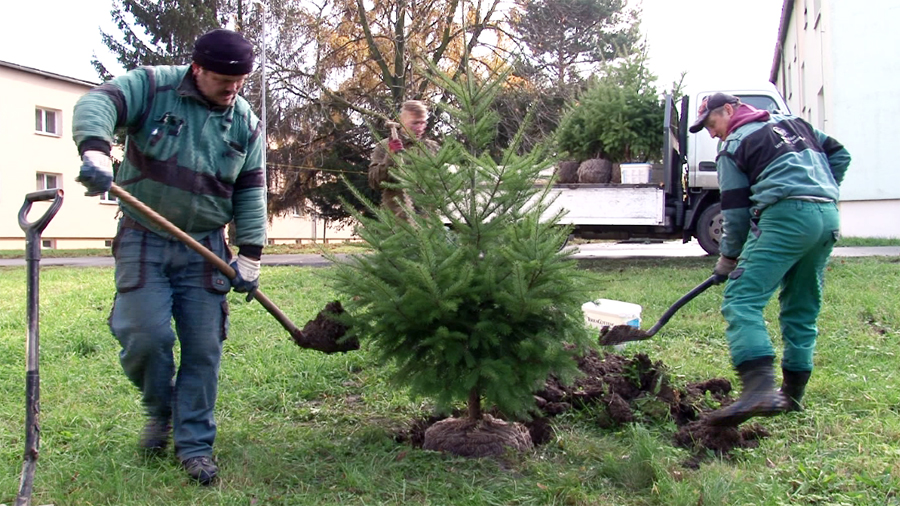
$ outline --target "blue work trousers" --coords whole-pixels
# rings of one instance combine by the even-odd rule
[[[216,425],[213,412],[217,395],[217,382],[223,342],[228,332],[228,310],[226,295],[230,288],[229,280],[198,254],[179,241],[167,239],[146,229],[126,227],[120,225],[114,244],[116,296],[109,321],[110,329],[121,345],[120,362],[128,378],[141,390],[148,416],[160,419],[171,419],[176,455],[181,459],[211,455],[216,432]],[[223,230],[211,234],[199,241],[227,262],[230,255],[224,241]],[[180,363],[176,374],[173,352],[176,336],[180,343]]]
[[[779,317],[784,349],[781,366],[785,369],[797,372],[807,372],[813,370],[813,356],[818,331],[816,323],[821,304],[824,272],[828,259],[839,234],[839,214],[835,203],[821,203],[790,199],[784,199],[765,209],[758,220],[754,220],[736,268],[731,274],[725,289],[722,313],[727,323],[726,334],[735,368],[746,361],[775,355],[762,312],[777,288],[781,288]]]

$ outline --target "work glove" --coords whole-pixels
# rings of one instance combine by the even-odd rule
[[[91,150],[83,152],[82,159],[82,163],[78,177],[75,179],[87,188],[86,196],[93,196],[100,195],[106,192],[110,189],[113,178],[111,158],[101,151]]]
[[[235,292],[242,293],[247,293],[246,301],[249,302],[253,299],[254,292],[259,288],[260,260],[256,260],[243,255],[239,255],[230,265],[235,270],[235,276],[231,281],[232,288]]]
[[[389,139],[388,146],[389,150],[393,153],[396,153],[405,149],[401,140],[396,138]]]
[[[727,278],[730,273],[736,268],[738,261],[736,258],[732,258],[721,255],[720,256],[714,268],[713,273],[723,281]]]

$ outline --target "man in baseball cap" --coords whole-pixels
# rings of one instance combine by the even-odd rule
[[[707,423],[718,426],[735,426],[752,417],[773,415],[802,409],[801,401],[812,370],[825,267],[840,230],[838,209],[839,187],[850,163],[850,155],[839,142],[798,117],[772,114],[743,103],[736,97],[717,92],[703,101],[698,110],[698,118],[690,128],[692,134],[704,129],[724,143],[716,160],[723,221],[723,234],[720,244],[720,254],[713,273],[726,282],[722,307],[732,364],[740,377],[742,390],[738,401],[710,414],[706,419]],[[781,363],[783,381],[780,390],[776,390],[774,361],[776,357],[763,313],[769,300],[778,288],[783,352]]]
[[[732,107],[741,102],[738,98],[728,94],[719,92],[708,97],[704,98],[699,108],[697,120],[690,126],[689,131],[695,134],[705,127],[705,123],[710,114],[710,112],[726,105],[732,105]]]
[[[227,293],[231,290],[252,294],[258,285],[261,252],[266,240],[266,184],[262,158],[264,146],[259,119],[239,92],[254,63],[253,45],[237,32],[219,29],[204,34],[196,41],[191,65],[140,67],[98,86],[79,99],[74,109],[73,136],[83,161],[78,179],[93,197],[109,191],[113,177],[109,152],[117,130],[127,131],[126,153],[114,177],[118,185],[229,263],[237,275],[228,279],[197,253],[176,240],[136,209],[120,201],[122,217],[113,243],[116,294],[108,326],[121,345],[120,362],[125,374],[141,392],[147,419],[139,444],[146,454],[163,454],[172,438],[176,454],[189,476],[205,486],[215,479],[219,470],[212,457],[216,428],[213,412],[217,394],[217,377],[228,326]],[[234,221],[238,254],[235,260],[225,242],[224,225]],[[177,337],[182,358],[177,369],[172,350]]]

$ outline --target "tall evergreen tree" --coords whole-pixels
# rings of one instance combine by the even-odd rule
[[[345,294],[353,330],[364,339],[368,339],[381,360],[394,365],[391,373],[398,384],[408,386],[412,394],[433,398],[441,409],[465,400],[470,423],[481,422],[484,404],[494,405],[507,414],[524,415],[533,405],[532,393],[543,385],[549,374],[571,378],[577,370],[573,355],[582,352],[589,343],[580,306],[587,297],[585,279],[568,252],[559,250],[569,232],[559,224],[560,216],[548,212],[548,190],[535,185],[539,172],[549,165],[544,152],[537,151],[518,157],[512,145],[497,164],[486,149],[496,134],[497,114],[492,111],[493,100],[506,77],[501,75],[481,84],[471,73],[458,83],[441,73],[440,85],[451,92],[458,103],[445,108],[459,137],[446,139],[438,154],[409,155],[396,171],[397,187],[407,192],[415,203],[407,221],[386,210],[372,208],[374,219],[358,214],[360,236],[372,246],[373,252],[340,262],[330,275],[336,289]]]
[[[544,71],[556,88],[563,88],[568,83],[578,80],[582,73],[596,70],[596,65],[618,58],[634,54],[639,39],[637,11],[629,8],[626,0],[517,0],[518,6],[511,16],[512,26],[528,50],[526,54],[534,67]]]
[[[227,0],[114,0],[111,15],[122,36],[101,31],[102,40],[123,68],[130,69],[143,65],[159,65],[184,64],[189,62],[194,42],[201,35],[209,30],[223,26],[236,7],[241,11],[241,0],[233,5]],[[112,75],[104,64],[94,56],[92,63],[101,79],[110,79]]]

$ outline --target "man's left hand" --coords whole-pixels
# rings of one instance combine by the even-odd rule
[[[736,268],[738,261],[736,258],[732,258],[721,255],[720,256],[714,268],[714,274],[719,276],[726,277]]]
[[[255,290],[259,288],[260,260],[251,258],[243,255],[238,255],[236,259],[229,265],[235,270],[235,276],[231,281],[232,288],[235,292],[248,294],[246,299],[248,302],[252,300]]]

